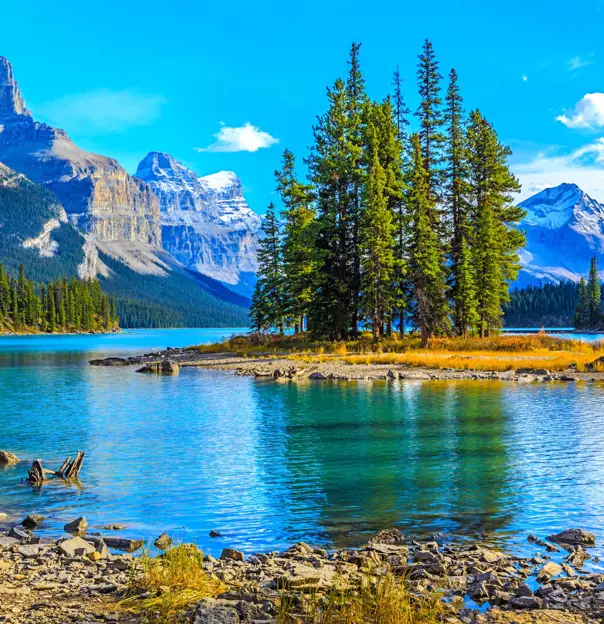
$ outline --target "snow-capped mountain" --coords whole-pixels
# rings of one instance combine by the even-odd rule
[[[163,247],[188,268],[233,286],[246,280],[246,275],[256,272],[256,249],[261,223],[260,217],[250,209],[242,193],[241,181],[233,172],[223,171],[200,177],[169,155],[161,152],[150,152],[140,163],[135,175],[150,185],[159,200]]]
[[[597,255],[600,267],[604,269],[604,206],[590,197],[574,184],[565,183],[553,188],[548,188],[522,202],[520,206],[526,211],[526,215],[519,228],[525,231],[527,238],[527,245],[520,253],[523,268],[518,279],[518,286],[545,281],[559,281],[565,279],[576,281],[589,270],[590,257]]]

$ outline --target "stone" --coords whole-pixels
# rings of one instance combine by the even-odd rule
[[[193,624],[240,624],[240,618],[237,610],[236,609],[224,606],[208,606],[202,602],[197,605],[194,615]]]
[[[11,466],[17,464],[19,460],[17,456],[12,453],[2,450],[0,450],[0,466]]]
[[[155,362],[147,364],[136,371],[136,372],[141,373],[146,373],[166,375],[179,375],[179,366],[174,362],[170,360],[163,360],[160,362]]]
[[[8,549],[20,543],[20,541],[14,537],[4,536],[0,536],[0,552],[3,550]]]
[[[18,539],[22,543],[26,543],[30,541],[32,537],[32,533],[27,530],[21,529],[17,527],[12,527],[9,532],[7,536]]]
[[[565,558],[567,562],[571,564],[577,568],[581,568],[586,560],[590,559],[592,557],[580,546],[578,546]]]
[[[64,526],[64,531],[73,535],[83,537],[86,533],[88,525],[86,517],[82,516],[70,522]]]
[[[37,558],[50,547],[45,544],[26,544],[18,546],[17,552],[23,557],[28,559]]]
[[[399,529],[394,528],[392,529],[388,529],[381,531],[369,540],[369,544],[401,544],[405,542],[405,538]]]
[[[525,609],[538,609],[542,605],[541,601],[533,596],[515,596],[510,601],[510,605],[516,608]]]
[[[243,552],[234,549],[228,548],[224,548],[221,555],[220,559],[227,560],[244,561],[244,556]]]
[[[71,558],[77,557],[86,556],[96,550],[95,546],[78,536],[77,536],[59,543],[59,551],[64,555]]]
[[[552,561],[550,561],[543,566],[538,572],[536,576],[537,581],[541,582],[548,581],[552,578],[558,575],[562,572],[562,567],[556,563]]]
[[[38,514],[30,514],[22,520],[21,525],[25,528],[31,530],[36,528],[42,524],[45,519],[45,516]]]
[[[116,367],[123,366],[127,366],[131,364],[131,363],[128,359],[119,357],[107,357],[109,358],[97,359],[89,360],[89,364],[95,366]]]
[[[211,530],[209,534],[209,535],[211,538],[215,538],[222,537],[222,535],[219,531],[213,530]]]
[[[111,524],[105,525],[101,527],[103,530],[116,531],[124,530],[128,528],[127,525],[114,523],[115,524]]]
[[[574,528],[565,530],[559,533],[548,536],[546,539],[550,541],[562,544],[566,544],[588,546],[596,546],[596,539],[593,533],[579,529]]]
[[[87,539],[96,545],[102,540],[108,548],[125,552],[132,553],[138,550],[144,546],[145,542],[144,540],[123,538],[108,536],[88,535]]]
[[[160,550],[167,550],[172,544],[172,540],[170,536],[166,533],[162,533],[154,542],[154,546]]]

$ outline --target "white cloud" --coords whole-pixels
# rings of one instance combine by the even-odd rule
[[[237,127],[222,126],[218,133],[214,134],[215,142],[204,148],[195,147],[194,149],[199,152],[255,152],[263,148],[267,148],[279,142],[279,140],[268,133],[253,125],[247,121],[243,126]]]
[[[575,56],[569,60],[567,64],[568,68],[568,71],[573,71],[580,68],[593,64],[592,60],[585,59],[579,56]]]
[[[523,82],[527,82],[528,81],[528,77],[526,75],[522,75],[522,77],[521,77]]]
[[[555,118],[567,127],[580,129],[587,128],[596,128],[604,126],[604,93],[596,93],[587,93],[575,106],[573,110],[568,114],[561,115]]]
[[[141,93],[129,89],[121,90],[99,89],[97,90],[69,95],[54,101],[44,103],[36,107],[36,112],[50,123],[72,132],[93,132],[97,133],[114,132],[122,132],[132,127],[147,125],[160,117],[162,107],[167,100],[159,95]]]
[[[520,200],[524,199],[546,188],[556,186],[564,182],[576,184],[583,190],[595,199],[604,202],[604,137],[602,137],[571,152],[563,153],[555,153],[550,150],[539,152],[534,158],[523,163],[518,163],[512,166],[513,171],[518,177],[522,185]]]

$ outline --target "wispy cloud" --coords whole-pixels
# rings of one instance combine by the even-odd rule
[[[204,148],[196,147],[195,150],[199,152],[255,152],[263,148],[267,148],[279,142],[279,140],[268,133],[253,125],[248,122],[239,127],[231,127],[223,125],[218,133],[214,134],[215,142]]]
[[[587,93],[575,106],[573,110],[564,114],[558,116],[555,118],[569,128],[583,129],[604,127],[604,93],[596,93]]]
[[[121,90],[99,89],[92,91],[74,94],[36,106],[36,113],[42,116],[52,124],[66,129],[71,132],[92,132],[96,133],[115,132],[123,132],[132,127],[148,125],[160,117],[162,107],[167,101],[162,95],[141,93],[132,89]]]
[[[585,66],[592,65],[594,61],[589,59],[586,59],[580,56],[575,56],[570,59],[567,64],[568,71],[573,71]]]
[[[596,140],[569,152],[561,152],[550,149],[539,152],[532,158],[524,162],[513,165],[514,172],[519,178],[522,185],[521,200],[546,188],[556,186],[564,182],[575,183],[583,190],[596,199],[604,202],[604,136]]]
[[[528,80],[528,76],[526,75],[522,75],[521,77],[523,82],[527,82]]]

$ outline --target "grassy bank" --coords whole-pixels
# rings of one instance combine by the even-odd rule
[[[311,363],[335,361],[350,365],[363,364],[394,364],[424,368],[503,371],[521,368],[546,369],[552,371],[562,371],[573,367],[582,372],[593,362],[604,355],[604,342],[591,342],[555,337],[541,333],[529,335],[500,335],[487,338],[472,337],[462,338],[437,338],[430,340],[427,346],[422,348],[419,337],[413,335],[386,337],[375,343],[369,335],[361,335],[358,339],[341,342],[315,341],[306,336],[251,335],[233,337],[220,343],[197,346],[190,348],[200,353],[230,352],[245,357],[286,357]],[[597,363],[591,370],[604,373],[604,363]]]

